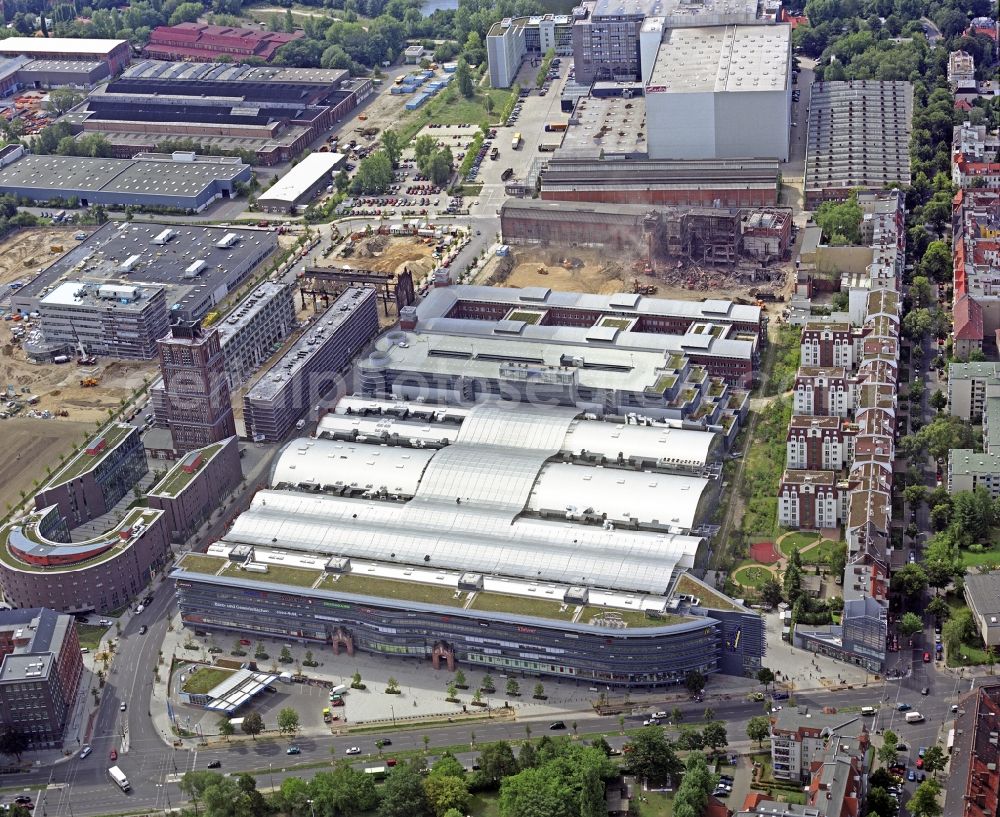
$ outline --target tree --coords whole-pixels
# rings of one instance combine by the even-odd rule
[[[185,2],[178,5],[169,18],[168,24],[172,26],[187,22],[195,22],[205,9],[200,3],[194,2]]]
[[[490,693],[495,692],[495,688],[496,689],[494,680],[490,674],[487,674],[483,677],[480,688],[484,691]]]
[[[294,660],[291,653],[289,648],[287,646],[283,646],[280,651],[279,657],[279,661],[283,663],[290,663]]]
[[[640,729],[626,745],[624,753],[625,760],[623,766],[626,772],[654,784],[673,782],[680,773],[682,765],[676,754],[672,745],[666,738],[662,729],[655,726],[648,726]]]
[[[335,185],[338,192],[342,193],[346,192],[350,185],[350,178],[345,169],[341,169],[334,178]]]
[[[533,697],[536,699],[543,699],[546,697],[544,691],[544,687],[541,682],[537,682],[534,686],[533,691]]]
[[[228,717],[221,717],[218,723],[219,734],[225,737],[227,742],[228,742],[229,737],[233,735],[235,730]]]
[[[58,116],[63,115],[78,104],[83,100],[83,96],[74,90],[66,88],[58,88],[49,92],[49,109]]]
[[[924,769],[932,775],[944,768],[948,759],[944,751],[940,745],[935,744],[926,748],[924,756]]]
[[[355,192],[366,194],[380,194],[385,192],[393,180],[392,162],[384,151],[378,151],[361,160],[350,188]]]
[[[694,750],[699,750],[703,748],[704,744],[702,733],[693,727],[682,727],[679,732],[676,742],[676,748],[683,751]]]
[[[534,768],[538,762],[537,753],[533,744],[528,740],[521,744],[518,756],[518,765],[521,770]]]
[[[892,798],[886,789],[882,787],[873,786],[869,791],[866,804],[869,817],[894,817],[898,812],[898,801]]]
[[[196,813],[198,800],[203,798],[207,789],[212,786],[216,785],[221,778],[219,774],[213,772],[203,771],[191,771],[184,774],[178,784],[182,792],[188,795],[194,804]]]
[[[685,677],[685,686],[692,695],[698,695],[704,690],[706,683],[706,679],[704,674],[697,670],[689,670]]]
[[[704,746],[709,749],[714,754],[717,750],[725,748],[728,744],[728,736],[726,727],[724,723],[720,721],[713,721],[705,726],[702,732],[702,738]]]
[[[378,802],[378,795],[373,778],[360,770],[355,770],[347,762],[338,762],[332,772],[319,772],[309,782],[309,792],[317,817],[347,817],[374,810]],[[311,813],[308,808],[297,817],[305,817]]]
[[[902,615],[897,623],[897,627],[900,633],[905,637],[909,637],[922,630],[923,626],[923,622],[919,616],[911,612],[907,612]]]
[[[428,175],[425,171],[426,167],[425,163],[437,149],[435,138],[427,134],[423,134],[416,139],[414,143],[414,154],[417,165],[423,175]]]
[[[766,667],[761,667],[757,673],[757,679],[762,685],[766,691],[769,685],[774,682],[775,678],[773,671]]]
[[[464,57],[460,57],[457,62],[455,74],[455,81],[462,96],[466,98],[472,98],[475,94],[475,90],[470,67]]]
[[[386,692],[390,694],[398,694],[400,691],[398,680],[391,676],[387,681]]]
[[[513,678],[508,678],[505,688],[505,691],[508,696],[516,697],[520,694],[519,685],[517,681]]]
[[[518,769],[516,759],[509,743],[504,740],[485,745],[480,753],[478,761],[481,776],[495,786],[499,785],[501,780],[516,773]]]
[[[280,710],[278,714],[278,727],[280,733],[294,736],[299,729],[300,721],[297,711],[291,707],[285,707]]]
[[[389,158],[391,163],[394,168],[398,166],[403,147],[399,134],[394,129],[386,129],[382,135],[381,141],[383,150]]]
[[[935,301],[931,284],[927,276],[923,275],[918,275],[913,278],[909,290],[915,306],[919,308],[925,308],[931,306]]]
[[[821,204],[814,217],[816,224],[822,228],[824,236],[829,244],[859,244],[861,240],[860,228],[863,212],[858,202],[856,194],[852,193],[846,201],[840,202],[825,202]]]
[[[842,576],[846,567],[848,556],[848,550],[846,542],[840,542],[834,546],[829,556],[829,567],[834,576]]]
[[[710,722],[714,720],[714,709],[711,707],[706,707],[703,713],[703,718],[706,722]]]
[[[747,724],[746,730],[748,737],[752,740],[756,740],[760,746],[765,739],[769,737],[771,726],[770,719],[765,716],[755,716],[750,718]]]
[[[758,589],[762,600],[767,606],[773,608],[783,601],[783,588],[773,574],[769,573],[768,576]]]
[[[876,756],[883,765],[888,766],[895,762],[897,757],[897,751],[898,737],[892,730],[886,730],[883,735],[883,744],[879,749]]]
[[[463,689],[467,687],[467,680],[463,670],[459,668],[455,673],[454,678],[454,684],[458,687]]]
[[[981,542],[987,539],[991,528],[995,521],[995,517],[993,505],[989,492],[981,485],[970,491],[960,491],[952,496],[952,519],[951,524],[956,530],[967,534],[968,538],[975,542]]]
[[[431,181],[438,186],[446,186],[451,175],[453,166],[453,156],[450,149],[446,147],[435,152],[431,157],[429,161],[427,174]]]
[[[935,595],[930,601],[925,609],[927,613],[933,616],[939,621],[946,619],[950,614],[950,607],[942,596]]]
[[[950,652],[959,652],[963,642],[971,639],[975,632],[975,626],[970,609],[964,608],[954,613],[942,626],[942,640]]]
[[[921,593],[927,586],[928,582],[927,574],[921,565],[914,563],[908,563],[898,570],[892,577],[891,584],[894,591],[908,597],[914,597]]]
[[[241,728],[244,733],[250,735],[255,740],[257,735],[261,733],[264,729],[264,723],[260,713],[253,711],[246,714],[243,718]]]
[[[0,734],[0,754],[7,756],[14,756],[19,763],[22,753],[28,749],[30,742],[28,735],[20,729],[13,727],[6,727]]]
[[[400,764],[393,768],[382,787],[382,797],[378,810],[378,817],[421,817],[430,813],[430,807],[421,776],[410,764]]]
[[[449,810],[456,809],[465,815],[470,801],[470,795],[466,781],[460,776],[437,774],[433,772],[423,781],[423,788],[431,808],[438,817],[442,817]]]
[[[939,800],[940,786],[934,778],[929,778],[920,784],[907,803],[907,810],[912,817],[938,817],[943,812]]]
[[[947,406],[948,402],[947,397],[941,389],[937,389],[931,396],[930,401],[929,401],[932,408],[939,412],[944,410]]]
[[[356,670],[352,676],[351,687],[357,689],[364,689],[365,687],[362,681],[362,677],[359,671]]]
[[[671,723],[678,724],[683,721],[683,713],[681,709],[675,706],[672,710],[670,716]]]

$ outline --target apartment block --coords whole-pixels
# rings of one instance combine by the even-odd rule
[[[853,370],[855,359],[855,333],[850,323],[841,321],[817,321],[808,323],[803,329],[801,340],[801,365],[808,367],[838,367]]]
[[[961,344],[956,339],[956,351],[959,346],[968,353],[981,346],[985,339],[993,340],[1000,329],[1000,190],[974,189],[960,189],[953,200],[952,227],[954,314],[955,331],[962,333]],[[964,296],[979,306],[977,310]]]
[[[818,470],[794,470],[788,469],[783,474],[778,493],[778,512],[779,522],[782,526],[792,528],[815,529],[836,527],[840,517],[840,488],[834,472]]]
[[[960,696],[959,712],[953,723],[954,739],[948,775],[944,785],[946,793],[942,817],[995,817],[1000,807],[1000,742],[997,738],[1000,733],[1000,684],[988,679],[982,679],[971,692]]]
[[[854,435],[854,426],[835,416],[826,417],[801,416],[797,415],[791,418],[786,438],[786,467],[795,470],[822,471],[838,471],[844,468],[851,459]]]
[[[953,91],[957,92],[970,90],[974,92],[978,90],[975,75],[975,62],[973,56],[960,50],[949,53],[947,73],[948,82],[952,87]]]
[[[1000,386],[1000,364],[988,361],[979,362],[957,362],[949,364],[948,375],[948,406],[949,414],[969,422],[977,423],[982,420],[987,394],[987,386],[993,384]]]
[[[375,337],[379,329],[376,292],[373,288],[353,287],[344,291],[298,340],[244,396],[244,419],[248,436],[256,440],[274,442],[282,440],[304,413],[322,396],[342,382],[353,358]]]
[[[815,764],[822,763],[832,737],[836,736],[841,739],[862,741],[867,745],[868,737],[867,725],[858,713],[842,714],[828,714],[802,706],[798,707],[785,707],[772,715],[771,738],[772,767],[775,778],[800,782],[808,779]]]
[[[842,366],[821,367],[802,365],[798,370],[793,388],[793,415],[847,417],[853,409],[854,399],[853,385],[847,369]]]
[[[57,748],[61,746],[66,725],[76,703],[83,667],[78,636],[74,617],[43,608],[0,610],[0,724],[6,729],[21,731],[28,737],[31,749]]]

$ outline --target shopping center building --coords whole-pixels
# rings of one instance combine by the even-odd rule
[[[207,553],[186,555],[172,573],[185,626],[328,645],[335,653],[360,651],[432,660],[433,666],[459,664],[626,687],[680,684],[689,670],[752,676],[765,653],[761,616],[688,575],[703,539],[702,523],[717,494],[719,441],[713,432],[588,419],[575,408],[497,403],[452,408],[395,400],[345,398],[319,424],[315,437],[292,440],[277,458],[269,483]]]

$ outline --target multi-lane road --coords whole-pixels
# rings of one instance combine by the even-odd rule
[[[524,721],[481,722],[433,728],[386,729],[380,732],[325,738],[295,738],[300,755],[287,756],[288,740],[239,740],[209,748],[170,748],[150,717],[150,697],[158,653],[174,603],[172,587],[165,581],[156,592],[153,603],[123,629],[116,656],[95,723],[92,754],[19,776],[3,783],[33,789],[42,817],[81,817],[118,812],[169,809],[184,801],[176,782],[185,771],[207,768],[211,761],[221,762],[221,772],[255,771],[260,787],[277,786],[287,776],[312,776],[316,762],[344,758],[347,747],[359,746],[363,753],[358,762],[379,763],[376,739],[389,738],[392,743],[383,756],[423,750],[423,735],[430,735],[432,748],[470,746],[474,733],[477,744],[500,740],[522,740],[526,734]],[[940,674],[920,661],[922,650],[914,649],[915,673],[901,681],[871,682],[867,687],[797,694],[796,704],[840,708],[882,704],[874,729],[892,728],[913,748],[934,743],[949,715],[960,682],[954,676]],[[730,741],[745,740],[748,719],[762,713],[762,704],[738,696],[713,695],[709,685],[704,702],[681,704],[685,723],[699,723],[707,706],[728,726]],[[589,711],[565,712],[565,723],[576,722],[580,735],[606,734],[611,744],[619,747],[623,741],[616,717],[600,717]],[[110,750],[119,750],[118,764],[129,777],[133,790],[125,795],[107,777]],[[906,724],[896,707],[899,702],[908,703],[927,718],[922,724]],[[529,721],[534,738],[547,733],[548,721]],[[626,730],[640,726],[643,714],[626,718]],[[649,709],[672,709],[674,703],[652,704]],[[459,758],[470,762],[475,754],[470,750]],[[146,635],[138,635],[143,622],[150,628]],[[919,694],[926,685],[930,695]],[[970,681],[960,681],[966,691]]]

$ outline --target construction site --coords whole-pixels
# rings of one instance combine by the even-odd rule
[[[691,292],[712,292],[715,296],[742,297],[767,302],[784,300],[788,290],[792,236],[792,212],[778,208],[744,209],[680,207],[617,206],[531,200],[508,200],[501,209],[502,238],[513,254],[509,261],[492,265],[485,277],[492,283],[519,286],[539,285],[603,293],[626,291],[670,297],[691,297]],[[603,250],[596,270],[584,261],[587,248]],[[613,251],[614,262],[607,262],[608,250]],[[566,277],[565,288],[558,281]]]

